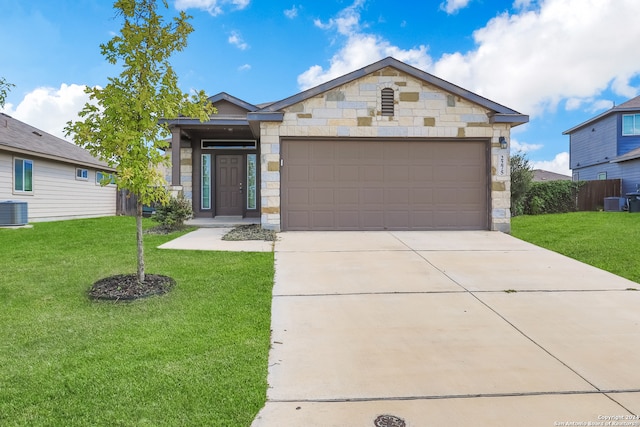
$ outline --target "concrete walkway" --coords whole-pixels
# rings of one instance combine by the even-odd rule
[[[269,360],[267,404],[253,422],[253,427],[328,426],[479,426],[640,425],[640,384],[640,293],[629,289],[640,285],[497,232],[285,232],[275,245],[276,271],[272,312],[272,347]]]
[[[226,228],[220,227],[207,227],[203,228],[199,228],[193,231],[159,246],[160,249],[195,250],[220,251],[243,252],[273,252],[274,242],[258,240],[236,241],[230,241],[222,240],[223,236],[233,229],[233,227]]]

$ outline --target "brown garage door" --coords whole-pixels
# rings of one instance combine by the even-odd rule
[[[284,140],[282,146],[282,230],[463,230],[488,228],[488,178],[487,155],[488,143],[484,141],[379,140],[322,140],[309,139],[305,140]]]

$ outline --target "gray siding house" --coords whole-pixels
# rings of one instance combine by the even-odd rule
[[[570,167],[573,172],[573,180],[622,179],[622,194],[635,192],[640,184],[640,95],[562,133],[570,136]]]
[[[278,230],[510,230],[509,138],[511,128],[529,121],[527,116],[390,57],[275,103],[254,105],[223,92],[210,98],[219,111],[204,123],[186,117],[168,121],[172,131],[170,156],[172,160],[170,184],[191,199],[196,217],[234,216],[259,218],[264,228]]]
[[[15,119],[0,112],[0,201],[12,201],[27,202],[28,222],[48,221],[78,218],[109,216],[116,214],[116,185],[100,186],[100,179],[115,171],[82,148]]]

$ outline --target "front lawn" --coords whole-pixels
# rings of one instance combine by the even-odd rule
[[[146,272],[174,277],[178,285],[168,294],[127,303],[95,302],[87,298],[87,289],[98,279],[115,274],[135,272],[135,220],[129,216],[35,224],[33,229],[0,229],[0,411],[0,425],[5,426],[248,426],[265,402],[270,328],[271,291],[273,282],[273,254],[159,250],[157,246],[177,236],[145,235]]]
[[[637,259],[640,254],[640,213],[614,212],[578,212],[574,213],[540,215],[538,216],[520,216],[512,218],[512,235],[516,237],[570,257],[640,283],[640,264]]]

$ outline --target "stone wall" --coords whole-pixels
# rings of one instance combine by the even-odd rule
[[[510,180],[508,162],[508,149],[500,149],[499,137],[510,138],[510,124],[490,124],[487,110],[462,98],[449,94],[434,86],[391,68],[386,68],[363,78],[286,108],[283,123],[261,123],[262,209],[262,222],[264,227],[280,230],[280,137],[396,137],[419,138],[485,138],[491,141],[491,208],[490,229],[508,232],[510,228]],[[393,88],[395,96],[394,116],[382,116],[380,91],[384,88]]]
[[[182,147],[180,155],[181,161],[181,189],[182,193],[187,199],[192,200],[193,196],[193,192],[192,173],[193,169],[192,156],[192,148]],[[171,187],[176,187],[172,182],[172,173],[171,168],[165,168],[165,179]],[[170,163],[172,162],[172,155],[169,149],[166,154],[166,155]]]

